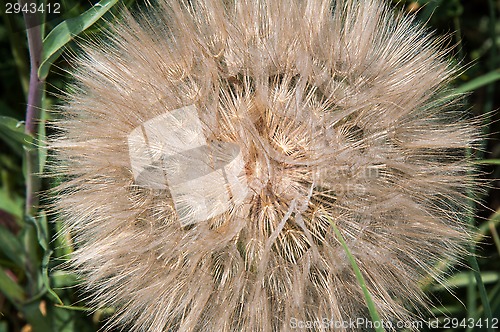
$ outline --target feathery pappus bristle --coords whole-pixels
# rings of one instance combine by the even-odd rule
[[[132,331],[285,331],[293,329],[293,322],[343,322],[369,316],[362,290],[330,223],[338,227],[359,266],[382,320],[391,322],[415,319],[427,301],[419,286],[423,277],[440,278],[439,261],[454,262],[470,240],[464,221],[469,213],[467,194],[475,183],[466,153],[479,139],[477,127],[458,110],[460,96],[453,96],[447,86],[457,71],[447,60],[442,44],[411,18],[396,14],[380,0],[191,0],[159,0],[137,15],[126,13],[109,27],[108,36],[83,46],[83,54],[75,58],[74,83],[61,110],[61,119],[53,124],[61,133],[50,142],[57,159],[51,169],[67,178],[56,190],[55,206],[78,246],[72,258],[73,267],[83,275],[93,306],[117,309],[109,324],[125,326]],[[313,331],[354,330],[345,325],[314,324]]]

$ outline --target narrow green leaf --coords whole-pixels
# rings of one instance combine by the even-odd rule
[[[446,288],[458,288],[467,286],[470,282],[470,277],[473,273],[469,271],[457,273],[441,283],[435,285],[430,288],[434,291],[439,290],[446,290]],[[500,279],[500,272],[481,272],[481,278],[484,284],[488,284],[498,282]],[[474,279],[473,278],[472,283],[474,286],[476,283]]]
[[[1,190],[0,188],[0,209],[5,211],[14,216],[20,218],[22,218],[23,210],[23,199],[20,197],[15,197],[17,196],[12,197],[9,194],[3,187]]]
[[[94,309],[86,307],[81,306],[77,306],[61,305],[56,304],[55,306],[59,308],[70,310],[79,311],[90,311]]]
[[[47,220],[46,216],[45,211],[41,210],[40,213],[40,217],[36,219],[33,217],[27,215],[26,220],[34,226],[36,230],[38,242],[44,251],[41,268],[42,269],[41,280],[44,288],[51,296],[54,302],[63,305],[62,301],[57,294],[51,287],[49,273],[49,264],[50,258],[53,252],[49,247],[49,240]]]
[[[17,154],[22,155],[23,153],[23,146],[28,144],[32,142],[32,138],[24,133],[24,124],[20,121],[16,119],[10,117],[4,116],[0,116],[0,138],[12,148]]]
[[[459,314],[463,311],[463,306],[464,305],[460,304],[458,305],[454,305],[438,306],[431,308],[431,313],[436,316],[445,315],[445,317],[452,317]]]
[[[459,93],[463,93],[472,91],[484,86],[492,83],[500,79],[500,69],[496,70],[476,78],[468,82],[463,84],[456,89],[455,91]]]
[[[19,267],[23,267],[25,263],[25,259],[23,247],[21,243],[16,236],[9,231],[9,230],[2,226],[0,226],[0,244],[1,242],[0,250],[4,255]]]
[[[488,225],[496,247],[497,249],[497,251],[500,255],[500,237],[496,229],[496,226],[494,221],[492,220],[488,220]]]
[[[49,241],[48,228],[46,216],[44,211],[40,211],[40,216],[38,220],[31,216],[26,216],[25,219],[28,223],[32,224],[35,228],[39,245],[46,251],[50,250],[49,249],[49,244],[48,246]]]
[[[26,297],[23,288],[8,276],[4,269],[0,269],[0,293],[4,294],[7,299],[19,309],[21,304],[25,301]]]
[[[482,160],[476,161],[473,163],[480,164],[485,164],[500,165],[500,159],[488,159],[486,160]]]
[[[486,289],[482,280],[479,266],[476,258],[474,254],[470,254],[468,258],[472,269],[473,269],[474,276],[476,281],[480,296],[483,306],[486,317],[490,322],[493,321],[493,316]],[[490,325],[486,328],[490,332],[494,331]]]
[[[383,324],[377,311],[374,303],[371,297],[371,295],[367,287],[363,276],[358,266],[354,257],[350,251],[342,235],[333,220],[329,217],[329,221],[334,231],[337,238],[338,239],[347,255],[355,274],[359,284],[362,289],[368,309],[376,331],[379,332],[385,331]]]
[[[492,312],[496,313],[500,312],[500,284],[498,284],[494,287],[493,287],[489,294],[490,301]]]
[[[48,292],[52,297],[53,301],[60,305],[63,305],[63,302],[55,291],[51,288],[49,275],[48,271],[49,267],[49,263],[52,252],[51,250],[50,250],[46,252],[42,261],[42,281],[44,286]]]
[[[468,282],[466,286],[466,307],[467,311],[466,312],[467,316],[465,317],[469,318],[467,319],[476,317],[478,315],[477,294],[477,288],[475,283],[474,282],[474,277],[473,273],[469,273],[471,274],[468,274]]]
[[[38,75],[41,80],[46,78],[53,63],[63,51],[63,47],[76,36],[91,26],[117,3],[119,0],[101,0],[90,9],[78,16],[64,21],[62,22],[51,31],[43,41],[43,47],[41,64],[38,70]]]
[[[497,310],[498,306],[500,303],[500,284],[497,284],[496,286],[492,288],[488,296],[490,301],[492,312],[494,313],[498,312]],[[476,322],[477,322],[484,316],[482,316],[484,312],[484,307],[480,306],[477,311],[476,316],[472,317],[471,318]],[[478,331],[477,326],[471,326],[466,329],[466,332]],[[493,316],[497,318],[498,315]],[[485,329],[489,327],[485,326]]]

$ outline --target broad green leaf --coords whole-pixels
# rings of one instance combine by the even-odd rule
[[[46,37],[43,41],[43,47],[41,64],[38,70],[38,75],[41,80],[46,78],[53,63],[59,56],[62,52],[65,45],[69,42],[76,36],[91,26],[117,3],[119,0],[101,0],[90,9],[78,16],[64,21],[54,28]]]
[[[32,142],[32,138],[28,135],[24,133],[24,124],[20,121],[16,119],[10,117],[4,116],[0,116],[0,138],[10,146],[14,151],[20,155],[24,154],[23,153],[23,145],[27,145]]]
[[[500,69],[496,70],[476,78],[468,82],[463,84],[456,89],[455,92],[462,93],[469,92],[477,89],[484,86],[492,83],[498,80],[500,80]]]

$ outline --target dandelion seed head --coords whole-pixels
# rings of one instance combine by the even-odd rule
[[[469,212],[466,195],[473,183],[465,152],[478,141],[477,128],[458,111],[458,97],[451,98],[447,86],[457,70],[448,63],[443,45],[409,17],[394,14],[382,1],[312,0],[250,0],[233,2],[216,0],[158,1],[136,16],[128,13],[110,25],[108,37],[83,45],[83,54],[75,58],[74,83],[55,125],[61,134],[50,142],[58,161],[52,166],[68,178],[57,189],[56,208],[75,238],[74,267],[83,274],[93,305],[116,308],[111,325],[123,324],[134,331],[288,331],[291,319],[344,321],[368,315],[362,292],[344,252],[331,227],[332,221],[340,229],[364,276],[379,313],[384,320],[400,320],[413,318],[427,301],[418,284],[423,277],[441,278],[437,263],[444,260],[455,261],[469,239],[463,221]]]

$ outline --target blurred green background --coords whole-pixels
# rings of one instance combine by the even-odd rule
[[[15,12],[14,2],[1,0],[0,35],[0,279],[0,332],[35,331],[96,331],[103,326],[109,313],[104,310],[93,312],[85,308],[85,296],[78,286],[78,277],[65,271],[65,263],[72,250],[71,239],[58,236],[61,226],[55,217],[42,208],[30,209],[25,206],[26,198],[36,198],[33,192],[41,192],[53,185],[56,180],[38,176],[26,176],[30,170],[42,175],[47,157],[43,144],[46,133],[44,122],[55,116],[48,111],[53,105],[59,103],[57,96],[69,79],[64,69],[68,67],[66,52],[78,52],[69,32],[77,33],[84,30],[77,38],[85,38],[87,34],[99,33],[99,27],[105,25],[101,15],[109,19],[119,14],[117,3],[127,6],[141,6],[145,0],[129,1],[102,0],[108,6],[92,7],[97,1],[72,0],[44,1],[44,5],[60,6],[59,13],[46,13],[40,18],[43,25],[32,24],[34,17],[28,18],[28,26],[35,26],[33,39],[46,37],[39,54],[42,65],[38,74],[42,79],[39,86],[41,108],[31,109],[39,120],[39,127],[25,127],[30,74],[30,60],[25,19],[21,13],[5,13],[8,8]],[[448,324],[457,327],[433,329],[431,331],[487,331],[485,320],[482,326],[469,326],[472,319],[500,318],[500,240],[498,234],[500,215],[500,199],[498,181],[500,177],[500,146],[499,142],[500,74],[499,48],[500,44],[500,0],[402,0],[393,2],[394,6],[413,14],[439,35],[448,35],[450,44],[455,46],[452,52],[455,60],[464,66],[464,70],[454,83],[459,91],[470,92],[463,110],[478,115],[485,115],[483,131],[487,138],[481,151],[472,151],[482,173],[481,177],[488,180],[488,186],[476,205],[477,215],[471,222],[478,228],[477,238],[480,242],[475,249],[478,265],[469,257],[464,257],[463,264],[450,269],[450,274],[443,285],[425,286],[435,306],[434,315],[444,324],[445,317],[458,319]],[[477,276],[482,280],[479,284],[475,282]],[[475,275],[469,266],[479,273]]]

